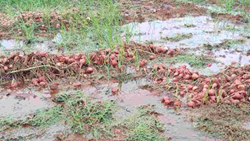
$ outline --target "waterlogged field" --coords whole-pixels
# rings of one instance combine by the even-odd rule
[[[250,9],[250,0],[244,0],[104,0],[98,1],[78,0],[0,0],[0,140],[7,141],[109,141],[225,141],[250,141],[250,136]]]

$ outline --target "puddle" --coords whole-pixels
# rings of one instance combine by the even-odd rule
[[[193,70],[197,71],[201,74],[209,76],[210,75],[219,73],[219,72],[225,68],[225,66],[223,65],[219,65],[215,63],[212,63],[210,67],[207,67],[207,66],[203,68],[198,69],[196,68],[191,67],[189,64],[185,63],[178,63],[172,66],[176,67],[180,67],[182,65],[186,65],[186,66],[189,70]]]
[[[246,65],[250,63],[250,56],[247,56],[246,53],[240,52],[233,49],[213,49],[212,51],[203,49],[198,48],[200,49],[197,49],[188,51],[186,52],[191,53],[195,55],[204,55],[211,56],[215,61],[219,62],[221,62],[217,64],[224,65],[229,65],[233,63],[234,62],[236,62],[238,66],[242,66]]]
[[[13,92],[7,91],[0,93],[0,98],[1,96],[0,103],[0,118],[9,116],[18,120],[23,120],[30,116],[28,115],[32,113],[39,109],[49,108],[53,106],[54,105],[47,97],[48,94],[45,94],[41,92],[30,91],[26,89],[25,90],[21,90],[17,92]]]
[[[196,141],[203,140],[207,137],[199,131],[195,131],[190,123],[183,120],[184,116],[175,112],[172,108],[167,108],[161,103],[161,99],[165,94],[164,92],[161,96],[157,96],[147,90],[140,89],[139,86],[149,84],[152,83],[145,78],[141,79],[124,81],[120,86],[118,83],[104,84],[93,86],[89,85],[85,85],[81,90],[87,93],[95,99],[100,100],[112,100],[116,101],[121,108],[114,115],[124,119],[136,112],[136,107],[146,105],[151,105],[155,107],[155,111],[164,115],[159,119],[165,124],[166,130],[164,133],[166,136],[171,135],[172,140],[191,140]],[[10,94],[13,95],[0,100],[0,105],[1,117],[9,115],[16,116],[21,116],[25,114],[29,114],[34,112],[34,110],[43,108],[51,106],[47,101],[35,101],[31,102],[28,99],[24,100],[18,100],[14,98],[14,94]],[[38,138],[32,138],[32,140],[52,140],[53,137],[52,134],[60,132],[66,128],[61,128],[62,125],[54,125],[44,130],[42,135]],[[38,129],[34,130],[21,128],[17,130],[14,134],[16,138],[21,135],[26,136],[33,134],[38,131]],[[112,95],[110,89],[115,87],[120,88],[121,92],[117,95]],[[38,93],[33,93],[36,95],[41,95],[36,97],[41,99],[42,95],[47,95],[40,92]],[[62,92],[74,92],[77,90],[72,90]],[[60,126],[61,130],[57,130]]]
[[[34,52],[39,50],[44,52],[48,52],[52,54],[58,53],[55,42],[51,41],[41,41],[32,43],[28,43],[24,41],[19,41],[11,39],[12,40],[2,40],[0,43],[0,54],[8,54],[13,51],[21,52],[21,54],[24,50],[27,54],[27,52],[31,52],[34,51]]]
[[[69,133],[70,132],[68,127],[67,127],[63,124],[58,123],[46,128],[37,128],[31,127],[25,128],[19,127],[21,128],[11,130],[10,132],[5,132],[5,134],[1,134],[1,131],[0,134],[0,139],[11,140],[20,140],[37,141],[41,140],[48,141],[55,141],[55,135],[64,132],[65,134],[65,132]]]
[[[139,23],[131,23],[124,26],[125,29],[128,28],[132,30],[134,35],[131,40],[134,41],[141,42],[145,43],[151,41],[155,43],[155,45],[161,45],[170,48],[195,48],[203,45],[208,43],[212,45],[218,44],[223,42],[223,40],[228,39],[236,39],[241,38],[240,33],[227,31],[221,29],[227,26],[227,23],[222,22],[218,23],[213,21],[212,17],[203,16],[198,17],[189,17],[170,19],[167,21],[158,21]],[[184,39],[177,42],[170,41],[161,39],[167,37],[173,37],[178,34],[192,34],[192,37],[188,39]],[[194,25],[188,28],[187,25]]]
[[[243,128],[247,129],[245,130],[250,130],[250,122],[246,122],[243,124]]]

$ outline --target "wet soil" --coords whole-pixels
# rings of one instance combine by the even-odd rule
[[[172,140],[190,140],[194,141],[207,140],[221,140],[216,136],[209,136],[194,128],[185,115],[190,111],[186,103],[192,99],[193,90],[185,96],[181,97],[174,95],[176,90],[165,89],[167,85],[177,88],[170,83],[154,84],[155,80],[159,77],[164,78],[165,74],[154,75],[151,71],[155,69],[149,60],[149,56],[154,55],[167,61],[166,66],[169,66],[168,61],[173,55],[166,53],[169,51],[176,51],[175,57],[181,52],[186,54],[208,56],[214,60],[210,65],[198,69],[193,67],[186,63],[176,63],[174,66],[179,68],[185,64],[189,70],[198,71],[201,78],[197,85],[208,76],[212,78],[220,78],[225,72],[225,68],[232,64],[237,64],[238,69],[233,67],[233,71],[244,84],[246,88],[245,98],[249,97],[249,81],[243,80],[243,75],[248,73],[247,65],[249,65],[250,61],[249,51],[250,41],[242,30],[244,31],[245,25],[235,25],[226,21],[215,22],[213,18],[229,19],[236,21],[242,21],[243,17],[237,15],[233,16],[228,14],[213,14],[211,16],[204,16],[206,9],[197,6],[193,4],[177,4],[170,0],[138,1],[126,1],[120,0],[123,5],[122,11],[125,21],[130,23],[122,27],[132,27],[133,31],[132,41],[142,43],[140,44],[136,43],[128,46],[125,57],[134,58],[129,55],[133,52],[130,47],[136,45],[138,50],[142,50],[140,64],[142,59],[146,59],[150,63],[142,65],[138,71],[135,64],[126,63],[125,72],[121,72],[117,66],[113,67],[111,73],[112,79],[108,81],[106,78],[107,72],[99,68],[103,61],[100,56],[107,51],[99,51],[92,59],[95,64],[89,65],[96,68],[93,75],[88,74],[84,75],[87,69],[88,65],[81,66],[83,70],[73,74],[78,74],[77,78],[68,77],[76,70],[82,70],[77,66],[72,67],[70,71],[65,70],[66,78],[54,79],[58,77],[51,74],[52,80],[47,74],[46,77],[47,82],[45,87],[35,87],[31,85],[27,88],[20,88],[13,91],[1,87],[0,96],[0,118],[12,117],[17,120],[25,120],[37,110],[54,107],[55,103],[52,100],[58,92],[74,92],[78,90],[82,91],[86,93],[96,100],[114,100],[121,108],[114,116],[124,119],[135,113],[138,106],[149,105],[154,106],[156,112],[160,114],[158,118],[164,125],[166,129],[163,134]],[[46,140],[51,141],[65,136],[67,140],[88,140],[92,138],[79,135],[68,135],[72,133],[64,123],[58,123],[42,129],[33,127],[17,128],[13,128],[0,132],[0,140]],[[32,43],[33,51],[41,50],[47,54],[51,60],[44,61],[51,63],[55,66],[62,67],[57,65],[57,61],[67,56],[55,59],[55,54],[62,53],[56,49],[56,38],[51,41]],[[25,41],[3,40],[1,44],[0,54],[5,54],[9,55],[11,51],[16,51],[23,55]],[[162,104],[162,99],[166,96],[182,102],[183,104],[178,108]],[[38,73],[22,73],[22,77],[30,78],[26,82],[32,82],[32,78],[36,78],[42,76],[47,72],[39,69]],[[33,61],[28,61],[33,67],[44,63],[39,53],[31,57]],[[249,131],[248,121],[243,123],[245,129]],[[19,78],[21,76],[10,76],[7,80]],[[111,88],[118,88],[118,93],[114,94]],[[66,61],[62,61],[67,68],[70,64]],[[158,54],[158,48],[166,50]],[[118,51],[114,49],[114,53],[118,59]],[[233,27],[238,30],[232,31],[227,29]],[[191,81],[187,82],[196,86],[196,82]],[[5,77],[6,71],[0,73]],[[237,42],[243,38],[244,42]],[[163,62],[156,62],[157,66]],[[228,91],[230,87],[225,85]],[[159,20],[151,22],[152,19]],[[55,73],[52,68],[50,72]],[[182,83],[177,81],[176,85]],[[204,104],[205,106],[209,107],[209,104]],[[78,58],[75,62],[80,62]],[[19,67],[15,70],[23,69]],[[227,73],[231,77],[232,73]],[[170,78],[171,83],[174,78]],[[11,85],[16,84],[12,81]],[[100,77],[105,79],[96,79]],[[33,59],[37,58],[37,62]],[[246,66],[244,70],[242,66]]]
[[[147,90],[140,89],[140,86],[152,83],[152,82],[145,79],[139,79],[135,80],[130,80],[126,82],[120,83],[111,83],[110,85],[104,84],[98,85],[94,84],[90,85],[86,85],[78,89],[90,95],[93,99],[98,100],[115,100],[121,108],[120,110],[116,112],[114,116],[124,119],[135,113],[138,106],[150,105],[155,107],[155,112],[162,114],[158,117],[162,123],[164,123],[167,130],[163,133],[168,137],[172,138],[172,140],[203,140],[209,138],[202,133],[198,131],[194,130],[190,123],[184,120],[184,116],[180,113],[186,112],[186,108],[182,108],[178,113],[173,109],[169,109],[161,104],[161,98],[169,93],[163,93],[158,95]],[[17,139],[21,137],[25,140],[37,140],[41,139],[46,140],[53,140],[55,139],[54,135],[57,134],[66,133],[64,132],[70,133],[66,127],[61,123],[57,124],[49,127],[50,128],[39,129],[31,127],[24,128],[12,129],[12,132],[2,132],[1,135],[5,139],[9,138],[13,139]],[[43,107],[36,107],[28,98],[23,100],[27,106],[23,107],[23,105],[15,104],[16,109],[21,108],[25,108],[27,112],[25,113],[21,111],[16,113],[14,109],[8,109],[9,112],[5,114],[1,112],[1,117],[8,115],[10,115],[19,119],[25,119],[28,115],[33,113],[35,109],[39,109],[46,108],[51,104],[50,99],[44,100],[41,96],[49,94],[44,94],[48,90],[44,90],[38,93],[40,97],[37,97],[36,104],[43,103]],[[1,103],[9,102],[8,103],[15,101],[8,100],[13,97],[14,97],[11,91],[7,99],[0,99]],[[118,95],[113,95],[111,91],[112,87],[120,87],[120,91]],[[87,138],[77,135],[75,136],[69,136],[66,140],[79,139],[85,139]],[[63,89],[59,91],[66,92],[72,92],[75,90],[63,90]],[[40,132],[44,132],[41,135],[37,136]],[[26,91],[26,89],[18,91],[21,92]],[[4,105],[1,105],[1,108],[4,108]]]

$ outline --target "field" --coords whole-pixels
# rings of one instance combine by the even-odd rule
[[[0,0],[0,141],[184,141],[250,141],[250,18],[250,0],[98,0]]]

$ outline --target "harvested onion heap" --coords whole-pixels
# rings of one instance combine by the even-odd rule
[[[249,87],[250,89],[250,66],[246,66],[238,68],[232,67],[234,66],[229,66],[225,72],[210,76],[205,76],[200,74],[196,71],[192,71],[188,69],[183,65],[178,68],[171,67],[167,68],[162,64],[154,66],[156,70],[157,68],[158,74],[164,75],[169,74],[172,79],[173,84],[175,81],[178,85],[178,94],[182,97],[187,96],[189,100],[187,102],[187,106],[193,108],[199,107],[204,104],[215,103],[219,103],[219,102],[239,105],[237,104],[243,103],[250,100]],[[167,106],[174,106],[178,105],[178,107],[181,105],[178,103],[176,104],[176,100],[171,99],[168,97],[163,97],[162,103]],[[166,79],[166,77],[160,77],[155,80],[155,84],[162,84]]]
[[[110,49],[106,49],[91,53],[88,58],[85,54],[79,53],[71,55],[63,54],[49,54],[46,52],[39,51],[28,54],[21,55],[17,52],[12,52],[9,57],[0,56],[0,74],[3,76],[2,79],[10,80],[20,78],[33,79],[32,84],[36,86],[45,86],[48,80],[46,81],[48,75],[50,78],[70,76],[77,75],[85,76],[91,74],[97,69],[94,68],[100,65],[110,64],[114,68],[118,68],[118,62],[121,61],[126,64],[127,62],[131,62],[135,61],[136,55],[136,49],[139,53],[140,56],[142,52],[147,53],[148,60],[152,60],[158,55],[167,55],[171,56],[178,53],[177,50],[168,49],[164,49],[160,46],[147,45],[137,44],[128,44],[124,43],[124,48],[120,48],[118,47],[113,50]],[[145,68],[147,64],[147,59],[141,59],[140,62],[140,67]],[[44,77],[45,81],[41,81],[40,77]],[[153,57],[149,56],[153,54]],[[121,59],[122,55],[122,60]]]

